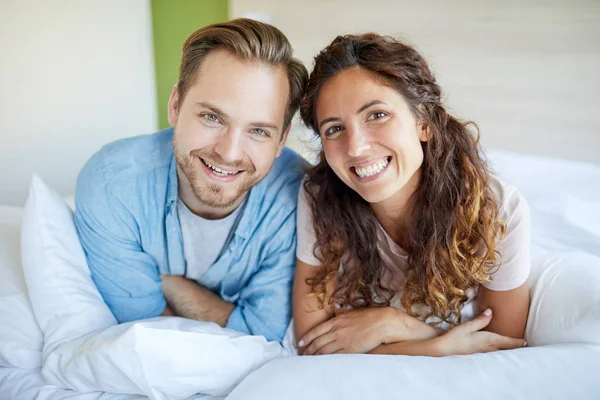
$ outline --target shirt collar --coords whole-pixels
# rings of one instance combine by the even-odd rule
[[[244,207],[238,224],[235,231],[236,236],[246,239],[252,234],[253,227],[257,226],[256,218],[259,218],[259,214],[258,209],[261,202],[263,187],[263,182],[260,183],[251,188],[245,200],[241,206]]]
[[[173,207],[177,204],[178,196],[178,190],[177,167],[177,163],[173,152],[171,156],[170,164],[169,165],[167,195],[167,208],[169,209]]]

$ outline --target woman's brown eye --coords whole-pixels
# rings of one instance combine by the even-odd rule
[[[331,136],[340,131],[343,128],[340,126],[333,126],[325,130],[324,134],[326,137]]]
[[[375,112],[370,115],[368,119],[371,120],[373,120],[385,117],[387,114],[383,112]]]

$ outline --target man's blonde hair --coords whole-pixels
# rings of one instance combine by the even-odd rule
[[[244,60],[263,62],[275,66],[282,66],[286,68],[289,84],[289,99],[284,119],[284,130],[288,127],[301,102],[308,80],[308,73],[304,65],[297,59],[293,57],[293,50],[288,40],[282,32],[273,26],[250,19],[236,19],[231,21],[212,25],[201,28],[190,35],[184,43],[178,85],[179,99],[182,103],[188,90],[193,84],[202,61],[211,51],[218,49],[227,49]]]

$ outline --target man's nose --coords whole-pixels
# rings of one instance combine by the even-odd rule
[[[214,147],[214,151],[221,156],[223,160],[229,163],[233,163],[242,159],[243,148],[242,147],[242,134],[239,130],[231,128],[232,129],[228,129],[226,133],[218,138],[216,143]]]

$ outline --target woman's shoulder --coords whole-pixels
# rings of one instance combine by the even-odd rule
[[[306,189],[305,183],[308,179],[308,175],[305,175],[302,181],[300,190],[298,196],[297,219],[297,242],[296,255],[298,259],[310,265],[320,265],[320,261],[315,257],[314,250],[316,239],[313,224],[313,215]],[[309,190],[312,192],[314,188],[309,185]]]
[[[495,291],[507,291],[518,287],[526,281],[530,270],[530,217],[528,204],[525,198],[516,187],[497,178],[493,175],[490,180],[490,188],[496,196],[499,207],[498,220],[504,224],[505,228],[501,241],[496,248],[501,255],[500,260],[500,268],[495,270],[492,275],[492,281],[482,284],[488,289]]]
[[[303,177],[301,182],[300,189],[298,197],[298,203],[302,202],[308,204],[310,198],[314,198],[318,194],[320,189],[320,185],[310,178],[310,176],[307,172]]]
[[[518,189],[518,188],[511,184],[502,180],[498,177],[494,175],[490,175],[489,184],[490,189],[497,202],[499,210],[499,217],[506,225],[516,222],[518,222],[524,218],[529,219],[529,207],[527,201]]]

